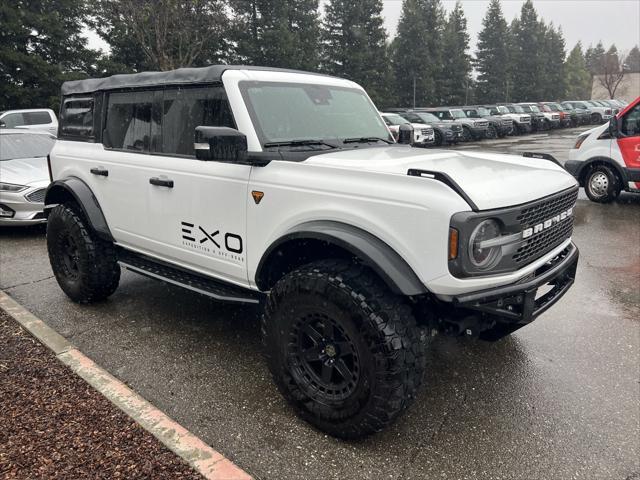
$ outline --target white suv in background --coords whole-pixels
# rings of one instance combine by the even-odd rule
[[[0,112],[0,128],[19,128],[39,130],[43,130],[57,136],[58,128],[58,121],[54,112],[50,109],[22,109],[20,110],[9,110]]]
[[[401,124],[410,125],[413,129],[413,137],[412,146],[420,146],[418,147],[433,145],[435,141],[435,135],[433,127],[420,123],[413,123],[396,113],[381,113],[382,118],[397,141],[399,138],[399,128]]]

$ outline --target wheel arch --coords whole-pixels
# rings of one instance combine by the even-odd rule
[[[427,293],[426,289],[413,270],[400,255],[387,244],[375,236],[357,227],[339,222],[329,221],[314,221],[301,224],[289,231],[271,244],[262,257],[256,270],[255,283],[262,292],[268,290],[283,276],[301,265],[325,258],[349,258],[362,263],[372,269],[387,285],[395,293],[405,295],[417,295]]]
[[[95,196],[88,185],[83,181],[76,177],[69,177],[62,180],[57,180],[51,183],[48,188],[45,197],[45,211],[47,212],[54,206],[58,204],[63,204],[71,201],[77,204],[91,227],[99,237],[105,240],[114,241],[101,208]]]

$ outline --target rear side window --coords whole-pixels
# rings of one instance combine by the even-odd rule
[[[0,119],[0,122],[2,122],[4,127],[9,128],[14,128],[18,126],[25,126],[24,118],[22,113],[12,113],[6,115]]]
[[[108,106],[106,124],[103,141],[106,147],[141,152],[151,152],[152,136],[158,136],[160,132],[157,120],[152,114],[154,92],[148,91],[136,92],[114,93],[108,95]],[[152,130],[152,123],[156,124]]]
[[[195,127],[200,126],[224,126],[234,128],[235,126],[226,95],[223,87],[207,87],[205,88],[179,88],[164,91],[162,115],[162,152],[167,154],[188,155],[195,155],[194,148]]]
[[[40,125],[52,123],[50,114],[45,111],[40,112],[24,112],[23,115],[26,125]]]
[[[235,123],[223,87],[209,86],[205,87],[179,87],[150,91],[136,91],[109,93],[107,103],[106,125],[103,135],[104,147],[145,153],[160,153],[183,156],[194,156],[195,129],[199,126],[225,126],[235,128]]]
[[[74,137],[80,137],[89,138],[94,136],[93,122],[94,102],[93,97],[85,97],[81,98],[68,98],[64,100],[62,107],[60,118],[60,131],[62,135]]]

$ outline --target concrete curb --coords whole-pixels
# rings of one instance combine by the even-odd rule
[[[128,415],[172,451],[184,460],[208,480],[249,480],[253,478],[229,460],[169,417],[95,363],[54,330],[32,314],[0,289],[0,308],[3,310],[44,345],[55,353],[58,360],[65,364],[117,407]]]

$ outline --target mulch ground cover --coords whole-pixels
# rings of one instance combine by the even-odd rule
[[[26,332],[0,309],[0,479],[202,479],[200,475],[80,378],[56,359],[54,355]]]

